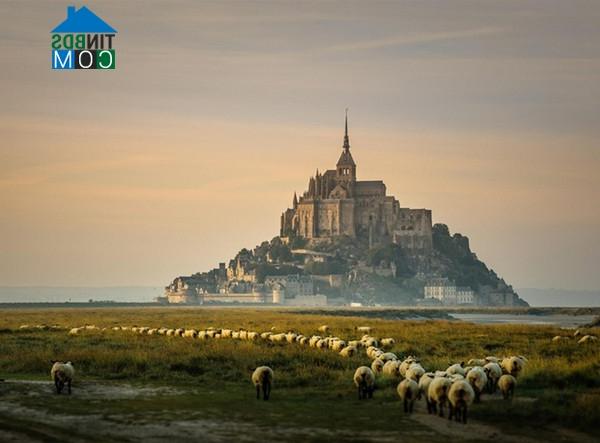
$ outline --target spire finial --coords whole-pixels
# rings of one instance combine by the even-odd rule
[[[343,149],[347,152],[348,152],[350,148],[348,132],[348,108],[346,108],[345,111],[345,129],[344,142]]]

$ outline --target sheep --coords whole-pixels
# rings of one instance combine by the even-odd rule
[[[446,371],[442,371],[436,370],[434,374],[435,377],[447,377],[448,375]]]
[[[581,331],[580,330],[576,330],[573,335],[575,336],[573,337],[578,337],[582,335],[583,335]]]
[[[260,334],[261,339],[268,340],[272,334],[271,332],[264,332]],[[231,338],[231,332],[230,332],[227,337]]]
[[[378,358],[374,356],[375,351],[380,351],[380,349],[374,346],[370,346],[366,348],[366,353],[369,358],[373,359]]]
[[[147,331],[147,335],[156,335],[158,333],[158,329],[156,328],[152,328]]]
[[[376,374],[380,374],[383,372],[384,362],[380,359],[378,358],[372,361],[371,367],[372,371]]]
[[[436,377],[430,382],[427,393],[427,397],[431,406],[431,413],[436,413],[439,406],[439,416],[442,417],[444,416],[443,408],[446,404],[448,399],[448,391],[453,381],[445,377]]]
[[[366,347],[372,346],[377,347],[378,345],[378,341],[374,338],[372,337],[366,338],[368,339],[363,340],[363,345]]]
[[[85,329],[81,327],[76,327],[71,329],[70,328],[69,335],[76,335],[80,333],[80,332]]]
[[[500,359],[496,357],[492,356],[488,356],[486,357],[485,358],[486,362],[490,363],[499,363],[500,361]]]
[[[297,336],[298,335],[292,332],[288,332],[285,336],[288,343],[293,343],[295,340]]]
[[[51,369],[51,377],[54,382],[57,394],[60,394],[65,384],[67,384],[68,394],[71,394],[71,385],[72,381],[75,372],[72,364],[69,360],[65,363],[57,361],[51,361],[53,365]]]
[[[391,360],[385,363],[384,362],[383,370],[383,374],[388,376],[399,377],[401,376],[400,367],[400,362],[398,361],[391,361]]]
[[[270,367],[266,366],[261,366],[256,368],[252,375],[252,381],[256,388],[256,399],[260,399],[260,393],[262,388],[263,398],[266,402],[269,399],[271,391],[272,384],[274,376],[274,372]]]
[[[403,360],[400,365],[399,369],[402,376],[405,377],[406,375],[407,370],[409,369],[411,365],[418,362],[418,360],[413,356],[409,356]]]
[[[344,357],[351,357],[356,354],[357,350],[357,348],[353,346],[347,346],[345,347],[339,351],[339,354]]]
[[[231,338],[232,334],[233,331],[230,329],[223,329],[222,328],[221,333],[222,338]]]
[[[502,375],[502,369],[498,363],[491,362],[486,364],[483,368],[488,380],[488,392],[493,393],[496,391],[497,384],[498,380]]]
[[[509,374],[504,374],[499,378],[498,382],[498,386],[501,392],[503,397],[505,400],[512,399],[514,395],[514,391],[517,382],[515,377]]]
[[[327,342],[325,339],[321,339],[320,341],[319,339],[315,345],[315,347],[318,349],[327,349]]]
[[[384,338],[380,340],[380,344],[382,347],[389,348],[393,347],[395,343],[395,340],[392,338]]]
[[[309,337],[303,337],[299,340],[299,344],[304,345],[308,345],[309,343]]]
[[[414,403],[419,393],[419,387],[416,381],[407,378],[400,382],[397,387],[397,392],[404,404],[404,413],[412,413],[413,411]]]
[[[500,365],[504,373],[509,374],[517,378],[524,366],[525,362],[521,356],[510,356],[512,357],[507,357],[503,359]]]
[[[323,326],[319,326],[317,330],[320,332],[324,333],[328,333],[330,329],[331,328],[327,325],[321,325]]]
[[[590,335],[585,335],[580,339],[579,339],[577,343],[580,344],[584,344],[588,343],[595,342],[598,340],[596,336]]]
[[[169,329],[166,331],[166,335],[169,336],[174,336],[175,334],[175,330],[173,329]]]
[[[479,403],[481,394],[486,387],[488,383],[487,376],[483,368],[479,366],[477,366],[470,369],[467,373],[466,379],[471,385],[474,391],[475,396],[474,401],[475,403]]]
[[[428,389],[435,376],[432,372],[423,374],[420,379],[418,383],[419,389],[419,393],[417,398],[420,399],[424,395],[426,402],[428,413],[432,413],[431,404],[428,395]]]
[[[355,328],[358,332],[370,333],[372,329],[370,326],[360,326]]]
[[[344,348],[346,347],[346,342],[342,340],[336,340],[338,341],[334,341],[331,347],[332,350],[336,351],[340,351]]]
[[[460,375],[464,376],[465,374],[464,366],[464,362],[460,362],[462,363],[457,363],[452,365],[448,367],[446,371],[448,375],[460,374]]]
[[[353,347],[360,348],[362,346],[362,342],[358,340],[352,340],[348,341],[348,343],[349,346],[355,346]]]
[[[388,361],[393,361],[398,360],[398,358],[395,353],[390,352],[386,352],[377,357],[384,361],[384,363]]]
[[[317,335],[313,335],[309,340],[309,346],[312,347],[316,347],[316,343],[320,340],[322,339],[322,337]]]
[[[282,343],[286,341],[286,337],[285,333],[281,333],[277,334],[272,334],[269,336],[269,340],[272,342],[277,343]]]
[[[455,417],[456,421],[462,421],[465,425],[467,422],[467,411],[475,397],[475,393],[470,383],[465,380],[459,380],[452,383],[448,392],[448,398],[450,406],[449,420]]]
[[[188,329],[184,331],[183,337],[192,338],[196,338],[198,335],[198,331],[197,331],[193,329]]]
[[[247,330],[241,329],[239,332],[239,338],[242,340],[247,340],[248,332]],[[214,337],[214,334],[213,335]],[[285,334],[284,335],[285,337]]]
[[[361,366],[355,371],[353,379],[354,383],[358,390],[358,398],[359,400],[368,398],[372,398],[375,384],[375,376],[372,370],[365,366]]]
[[[569,337],[563,336],[556,336],[552,338],[552,342],[568,341],[569,339]]]
[[[413,363],[406,372],[405,377],[408,379],[415,380],[413,381],[418,382],[425,372],[424,368],[418,363]]]
[[[467,363],[468,365],[472,367],[475,366],[480,366],[482,367],[488,362],[484,359],[470,359]]]

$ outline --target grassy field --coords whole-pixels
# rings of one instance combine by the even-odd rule
[[[284,441],[385,441],[410,436],[411,440],[432,442],[456,439],[515,441],[593,441],[600,436],[600,344],[577,345],[575,340],[552,344],[553,335],[572,335],[569,331],[547,326],[482,325],[440,320],[415,321],[335,316],[270,309],[237,309],[100,308],[89,309],[0,310],[0,377],[6,380],[0,384],[0,440],[11,438],[34,441],[163,441],[168,437],[180,440],[229,441],[233,438],[243,441],[278,439]],[[333,334],[344,339],[361,338],[354,328],[365,324],[372,327],[374,336],[396,338],[393,350],[398,356],[417,355],[427,370],[444,369],[451,363],[489,355],[525,355],[529,361],[519,381],[515,400],[509,403],[490,395],[473,408],[467,426],[428,415],[420,403],[414,416],[405,417],[395,391],[397,381],[379,377],[373,401],[358,401],[351,377],[357,366],[371,363],[364,353],[347,359],[330,350],[319,350],[294,344],[239,341],[140,335],[124,331],[88,331],[76,336],[67,335],[68,328],[88,324],[110,328],[117,325],[204,329],[208,327],[284,332],[291,330],[308,335],[316,334],[318,325],[329,324]],[[72,360],[77,372],[71,397],[54,395],[49,378],[50,360]],[[267,364],[275,370],[275,385],[270,402],[256,401],[250,379],[253,368]],[[59,325],[57,330],[18,329],[23,324]]]

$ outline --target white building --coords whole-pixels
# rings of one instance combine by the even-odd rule
[[[425,300],[436,300],[445,305],[470,304],[474,304],[474,293],[472,289],[468,287],[459,287],[457,288],[455,284],[447,278],[435,278],[430,280],[424,288],[424,296]]]

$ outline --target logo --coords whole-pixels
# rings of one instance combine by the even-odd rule
[[[67,18],[51,31],[51,54],[52,58],[51,63],[53,69],[115,69],[116,63],[116,54],[114,48],[114,42],[117,31],[88,8],[84,6],[77,10],[75,6],[67,6]]]

